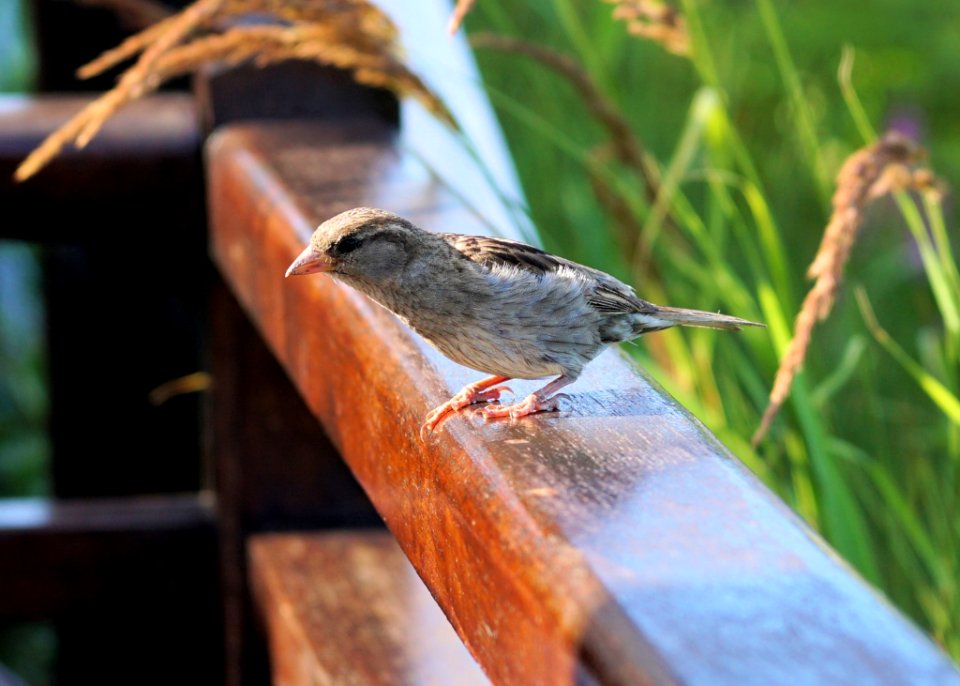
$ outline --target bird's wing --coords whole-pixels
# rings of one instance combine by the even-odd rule
[[[502,238],[447,233],[439,235],[466,258],[487,268],[510,266],[532,273],[539,278],[563,268],[578,272],[593,286],[586,294],[588,303],[597,310],[607,313],[651,312],[656,307],[637,297],[631,287],[605,273],[554,255],[521,242]]]
[[[615,286],[607,283],[599,283],[587,299],[590,305],[601,312],[613,314],[622,313],[653,313],[657,307],[637,297],[634,293],[633,289],[617,281]]]
[[[482,236],[454,234],[440,234],[446,241],[465,257],[476,263],[490,268],[507,265],[521,269],[540,277],[548,273],[557,271],[561,265],[573,265],[569,262],[539,249],[521,242],[507,239]]]

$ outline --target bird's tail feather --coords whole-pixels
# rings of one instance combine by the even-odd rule
[[[689,309],[658,306],[655,317],[666,320],[676,325],[702,327],[736,331],[745,326],[751,326],[764,327],[764,324],[722,314]]]

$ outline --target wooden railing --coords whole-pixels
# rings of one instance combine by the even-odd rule
[[[457,630],[495,683],[561,684],[586,676],[599,683],[876,683],[941,682],[956,676],[941,655],[834,557],[826,545],[735,460],[697,421],[614,352],[602,356],[573,390],[561,414],[516,422],[486,422],[469,412],[448,422],[436,441],[421,443],[416,430],[424,414],[472,377],[434,352],[388,313],[351,290],[323,277],[290,283],[278,278],[309,236],[315,220],[359,204],[386,206],[427,226],[483,233],[484,228],[435,182],[414,170],[394,144],[389,127],[304,124],[233,126],[215,133],[208,146],[212,253],[220,271]]]
[[[204,130],[184,96],[157,96],[109,125],[102,138],[23,187],[0,182],[7,235],[50,242],[92,242],[107,251],[114,287],[154,298],[156,280],[173,284],[188,273],[205,330],[207,368],[213,379],[203,423],[210,447],[199,496],[76,502],[69,506],[36,502],[0,506],[0,559],[16,561],[0,566],[0,616],[70,616],[73,627],[105,597],[116,607],[134,601],[92,574],[143,582],[152,615],[138,619],[145,624],[198,637],[197,622],[222,600],[227,682],[260,684],[268,669],[276,683],[405,683],[600,684],[960,684],[951,661],[869,587],[692,417],[614,350],[601,356],[571,390],[560,414],[486,423],[470,410],[452,419],[428,442],[417,436],[423,414],[477,375],[444,359],[391,315],[357,293],[323,276],[284,281],[283,272],[321,219],[359,204],[385,207],[432,229],[484,234],[490,227],[466,204],[487,205],[449,190],[404,143],[416,118],[398,127],[370,95],[325,72],[297,67],[279,69],[260,85],[290,96],[328,84],[307,118],[268,121],[230,97],[243,89],[243,79],[202,76],[196,98],[207,127],[204,179],[157,173],[156,161],[174,158],[195,171]],[[62,114],[59,102],[41,98],[0,109],[0,175]],[[189,217],[164,233],[157,221],[190,207],[205,186],[212,271],[184,272],[181,264],[199,264]],[[99,496],[79,454],[60,478],[64,495]],[[170,673],[108,671],[101,682],[169,683]],[[170,588],[158,580],[171,568],[194,565],[203,581]],[[138,661],[177,659],[168,646],[139,646]],[[92,580],[78,591],[49,567],[63,565]],[[66,337],[80,322],[54,312],[50,335]],[[137,479],[114,477],[113,495],[142,492]],[[84,406],[55,410],[95,416],[99,397],[88,390]],[[156,129],[157,112],[179,111],[179,127]],[[72,541],[86,551],[65,560],[49,555]],[[69,473],[91,482],[82,492],[71,492]],[[439,609],[482,668],[485,678],[440,615]],[[128,611],[122,631],[130,633],[138,618]],[[132,340],[131,360],[150,345]],[[219,655],[220,633],[203,648]],[[152,145],[123,132],[150,132]],[[80,362],[64,350],[60,367]],[[214,545],[219,554],[219,574],[210,560]],[[125,314],[109,308],[122,330]],[[391,534],[374,529],[382,517]],[[108,374],[102,383],[123,388]]]

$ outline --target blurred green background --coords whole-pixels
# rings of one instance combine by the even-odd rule
[[[548,248],[613,273],[635,285],[641,296],[663,304],[717,310],[768,323],[769,329],[732,335],[693,330],[655,334],[627,348],[657,380],[712,429],[740,458],[824,535],[861,573],[931,633],[956,658],[960,657],[960,401],[956,396],[960,382],[960,283],[953,254],[953,197],[917,213],[916,198],[882,199],[870,208],[832,316],[815,330],[806,365],[769,437],[755,450],[750,443],[808,283],[804,277],[830,216],[834,179],[845,158],[866,143],[851,91],[846,99],[837,78],[842,54],[853,60],[852,81],[870,123],[878,132],[893,127],[917,140],[929,150],[928,165],[953,188],[960,177],[960,3],[873,1],[675,0],[693,39],[693,58],[678,57],[651,40],[630,36],[609,2],[483,0],[467,20],[468,33],[495,32],[538,42],[571,57],[625,118],[664,176],[660,201],[651,204],[636,173],[607,154],[610,138],[570,82],[531,57],[477,48],[481,71],[513,152],[533,218]],[[869,328],[854,293],[861,287],[891,339]],[[639,235],[652,254],[648,261],[628,252]]]
[[[43,371],[42,314],[39,291],[39,277],[34,247],[18,242],[0,241],[0,496],[40,495],[46,492],[48,485],[46,477],[47,447],[44,431],[46,396]],[[27,17],[19,0],[5,0],[0,5],[0,93],[22,93],[30,90],[33,84],[35,63],[28,37]]]
[[[0,497],[45,495],[49,490],[48,466],[49,450],[45,430],[47,396],[45,382],[43,331],[43,311],[40,294],[38,261],[35,247],[24,243],[0,241]],[[55,648],[55,634],[51,623],[33,622],[0,626],[0,662],[34,686],[44,686],[53,682],[53,663]],[[0,93],[21,93],[31,90],[35,76],[35,63],[29,36],[29,18],[20,0],[1,0],[0,5]]]

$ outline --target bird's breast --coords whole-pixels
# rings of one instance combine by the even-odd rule
[[[380,302],[396,313],[443,354],[458,363],[488,373],[517,378],[539,378],[563,373],[575,374],[602,349],[599,314],[588,305],[579,284],[554,278],[539,279],[532,275],[484,273],[479,277],[441,280],[401,296],[387,296]]]

